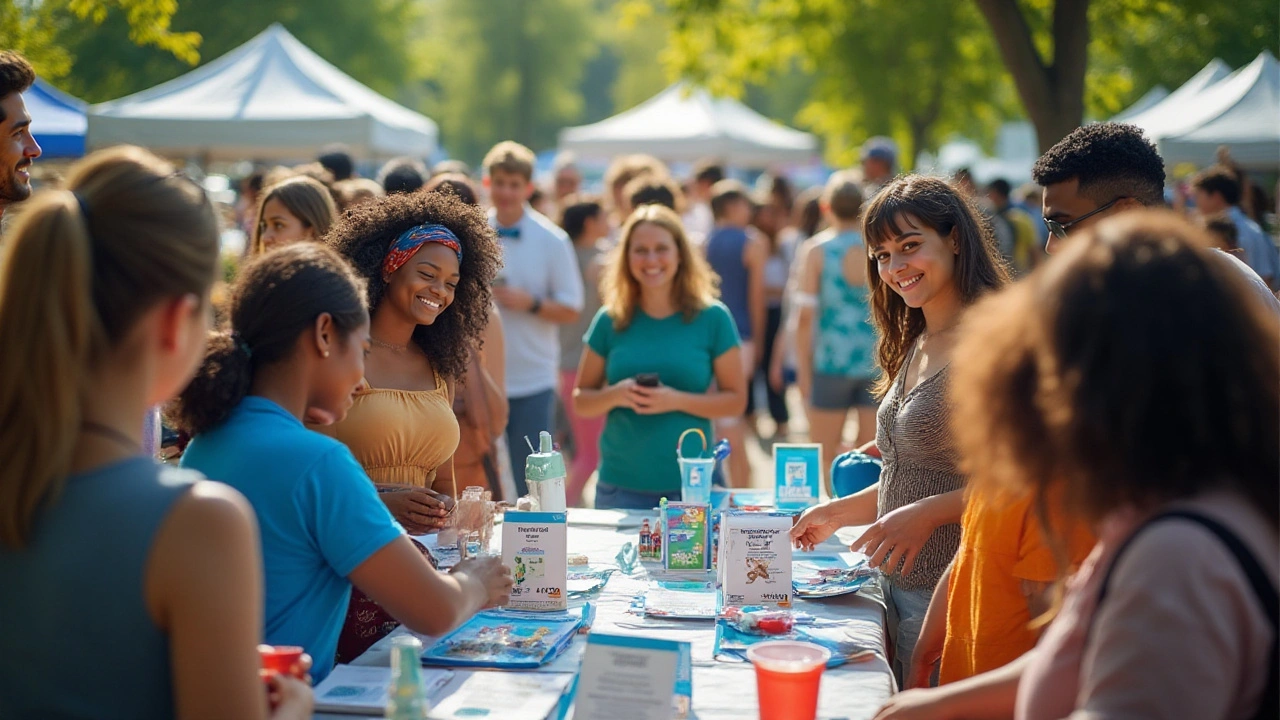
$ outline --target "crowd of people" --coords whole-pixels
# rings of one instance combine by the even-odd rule
[[[31,195],[30,167],[40,154],[22,98],[35,75],[20,55],[0,52],[0,413],[0,619],[0,716],[240,717],[309,718],[313,699],[306,683],[284,673],[259,680],[258,642],[306,647],[302,671],[319,680],[399,626],[436,635],[507,599],[513,578],[495,557],[467,559],[447,571],[412,537],[448,528],[461,487],[479,486],[508,501],[523,495],[528,438],[558,427],[569,459],[568,502],[644,511],[680,491],[676,446],[687,429],[729,438],[735,450],[720,482],[750,487],[749,438],[792,434],[787,387],[796,386],[810,434],[829,460],[851,447],[881,459],[878,483],[805,510],[791,532],[798,547],[813,548],[846,527],[866,526],[851,545],[882,570],[890,659],[900,688],[878,718],[1276,717],[1280,556],[1280,265],[1251,180],[1226,157],[1168,194],[1162,158],[1137,127],[1106,122],[1078,128],[1034,165],[1037,211],[1016,199],[1009,182],[899,174],[893,142],[872,137],[859,164],[798,195],[784,177],[765,176],[750,189],[714,161],[699,162],[684,184],[657,158],[636,154],[615,159],[600,196],[589,195],[571,158],[557,161],[550,188],[537,185],[533,152],[505,141],[486,154],[476,182],[466,164],[393,160],[372,180],[356,177],[352,156],[334,147],[306,166],[265,170],[245,179],[237,221],[250,239],[232,279],[222,277],[221,217],[200,185],[141,147],[103,149],[76,164],[61,186]],[[111,660],[82,666],[71,684],[57,670],[88,649]]]

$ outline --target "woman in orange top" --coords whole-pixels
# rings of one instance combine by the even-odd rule
[[[1050,588],[1062,567],[1077,568],[1094,546],[1094,535],[1082,522],[1071,522],[1054,510],[1056,503],[1045,509],[1054,533],[1064,540],[1064,556],[1059,560],[1049,542],[1040,515],[1029,496],[998,494],[989,489],[977,488],[968,493],[959,550],[936,587],[914,651],[906,681],[906,688],[926,687],[934,666],[940,663],[938,682],[942,685],[995,669],[1020,657],[1035,645],[1040,632],[1034,621],[1050,609]]]
[[[482,342],[491,303],[490,285],[501,262],[500,249],[483,213],[450,193],[414,193],[393,195],[349,210],[325,241],[351,262],[368,286],[371,349],[365,364],[365,380],[344,420],[318,429],[345,443],[378,487],[380,497],[410,535],[438,531],[453,506],[452,458],[459,442],[459,426],[452,409],[454,384],[465,376],[470,349]],[[396,626],[389,616],[357,591],[353,596],[338,653],[343,660],[350,660]]]

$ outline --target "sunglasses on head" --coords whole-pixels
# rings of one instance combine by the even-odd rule
[[[1052,235],[1060,239],[1065,239],[1069,231],[1072,227],[1094,215],[1105,211],[1113,206],[1121,200],[1128,199],[1126,195],[1116,198],[1097,208],[1069,222],[1063,223],[1047,218],[1043,218],[1044,222]]]

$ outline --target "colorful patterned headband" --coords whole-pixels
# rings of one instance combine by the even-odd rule
[[[411,228],[400,235],[391,245],[385,257],[383,265],[383,276],[389,276],[401,267],[424,245],[430,243],[439,243],[454,251],[461,263],[463,255],[461,244],[456,235],[443,225],[435,224],[423,224]]]

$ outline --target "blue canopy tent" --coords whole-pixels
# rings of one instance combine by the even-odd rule
[[[42,149],[45,158],[75,158],[85,155],[85,138],[87,126],[86,103],[55,88],[37,77],[33,86],[23,94],[24,101],[31,116],[33,136]]]

